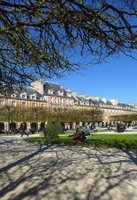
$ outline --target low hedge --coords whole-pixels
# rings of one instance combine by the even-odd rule
[[[124,135],[114,134],[116,135],[104,134],[94,134],[93,136],[89,137],[89,140],[85,142],[82,142],[79,144],[76,145],[87,146],[99,147],[108,148],[113,148],[111,147],[119,148],[136,149],[137,149],[137,134],[127,135],[126,134]],[[73,137],[63,136],[61,136],[57,139],[49,142],[52,143],[67,145],[75,145],[75,143],[73,139]],[[34,143],[47,144],[48,142],[45,137],[35,137],[31,138],[28,138],[27,141],[31,143]]]

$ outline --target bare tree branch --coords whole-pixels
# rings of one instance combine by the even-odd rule
[[[133,0],[120,0],[122,1],[114,0],[94,0],[90,1],[82,0],[22,0],[18,1],[12,0],[1,0],[0,3],[0,83],[4,82],[8,84],[10,79],[11,85],[16,83],[20,84],[24,84],[39,77],[48,77],[57,76],[61,77],[63,71],[69,72],[78,68],[78,64],[72,62],[71,55],[75,56],[74,51],[79,52],[83,56],[85,52],[91,55],[91,59],[96,58],[99,62],[105,58],[114,54],[118,54],[122,52],[126,54],[137,48],[137,2]]]

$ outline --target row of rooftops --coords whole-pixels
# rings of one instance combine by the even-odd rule
[[[108,100],[105,98],[99,99],[99,97],[95,96],[91,96],[79,95],[78,96],[76,92],[71,92],[71,90],[69,89],[65,89],[60,85],[57,83],[47,82],[43,83],[42,81],[38,82],[37,81],[36,85],[34,84],[33,83],[31,87],[24,88],[22,89],[16,88],[11,94],[7,94],[5,95],[11,98],[24,99],[37,100],[46,101],[45,95],[46,96],[58,96],[64,98],[69,98],[73,99],[76,106],[91,106],[109,108],[119,109],[130,110],[137,110],[137,105],[135,104],[127,104],[119,102],[117,101],[119,100],[113,99]]]
[[[119,109],[118,108],[130,110],[137,110],[137,105],[133,104],[127,104],[118,102],[118,100],[114,99],[107,100],[106,98],[102,98],[100,101],[99,97],[95,96],[78,95],[77,94],[76,92],[71,92],[71,90],[70,89],[66,89],[66,90],[60,85],[56,83],[54,83],[46,82],[44,85],[44,93],[45,91],[47,95],[49,89],[53,90],[53,94],[58,95],[58,91],[62,91],[63,92],[63,96],[70,94],[71,97],[74,98],[75,104],[78,105],[95,106],[100,107],[115,108]]]

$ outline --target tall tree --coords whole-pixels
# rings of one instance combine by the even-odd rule
[[[25,83],[40,76],[44,77],[61,76],[61,72],[75,70],[78,65],[72,62],[71,55],[75,55],[74,52],[79,53],[82,55],[88,51],[92,58],[97,59],[98,61],[102,60],[106,57],[121,52],[128,54],[133,49],[137,49],[137,2],[133,0],[72,0],[1,0],[0,3],[0,81],[9,84]]]
[[[135,112],[134,114],[130,114],[116,115],[110,117],[111,120],[117,122],[121,121],[124,122],[128,122],[137,121],[137,115]]]
[[[0,108],[0,114],[1,112],[0,119],[0,120],[4,122],[5,121],[9,122],[8,123],[8,127],[7,128],[9,132],[10,128],[10,123],[15,120],[16,120],[16,111],[15,107],[9,104],[5,104],[4,106]]]
[[[67,110],[63,112],[60,113],[60,117],[62,122],[70,122],[68,123],[75,122],[77,123],[82,122],[92,122],[94,124],[96,122],[101,122],[102,120],[103,112],[99,109],[89,109],[91,110],[83,109],[73,109],[71,110]]]

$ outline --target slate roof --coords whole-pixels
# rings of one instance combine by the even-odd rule
[[[27,99],[30,99],[30,95],[36,94],[36,96],[37,100],[44,96],[48,94],[48,90],[51,89],[53,90],[53,95],[58,96],[58,91],[59,91],[63,92],[63,96],[65,97],[67,93],[67,89],[66,91],[62,86],[57,83],[47,82],[43,83],[44,95],[42,95],[33,88],[32,87],[26,88],[21,89],[16,87],[15,89],[14,87],[14,92],[12,92],[10,91],[11,94],[16,94],[16,98],[20,98],[20,94],[24,92],[27,94]],[[133,105],[126,104],[124,103],[120,103],[120,102],[116,105],[112,105],[114,104],[110,101],[106,101],[106,104],[104,101],[100,100],[93,99],[92,97],[88,98],[90,97],[87,98],[83,96],[71,96],[71,98],[74,98],[75,102],[75,104],[80,105],[86,105],[98,107],[98,106],[102,107],[106,107],[121,109],[133,109],[137,108]]]
[[[93,106],[98,106],[99,104],[99,102],[97,100],[89,99],[89,102],[91,106],[95,105]]]
[[[119,103],[116,105],[124,108],[128,106],[128,104],[123,103]]]
[[[106,105],[113,106],[113,105],[110,101],[106,101]]]
[[[36,94],[36,99],[40,99],[40,97],[44,96],[42,95],[34,89],[32,88],[25,88],[19,89],[21,88],[16,88],[12,94],[16,94],[16,98],[20,98],[20,94],[25,92],[27,95],[27,99],[31,98],[28,96],[35,94]]]
[[[44,94],[48,94],[48,90],[51,89],[53,90],[53,94],[56,95],[58,95],[58,91],[63,91],[64,96],[66,92],[62,87],[62,86],[56,83],[54,83],[46,82],[44,85]]]

